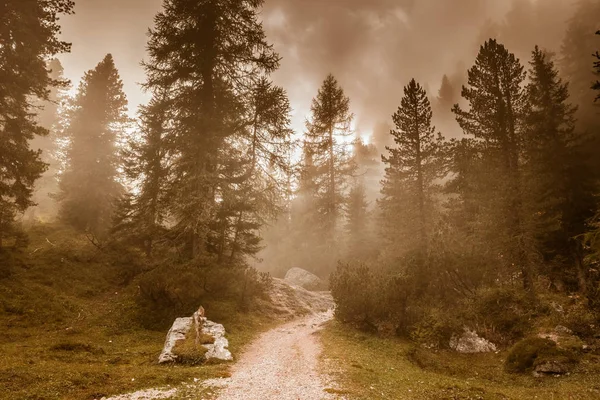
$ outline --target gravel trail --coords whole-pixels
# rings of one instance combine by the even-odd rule
[[[204,383],[223,388],[217,400],[309,400],[334,399],[335,397],[324,391],[328,386],[329,379],[318,371],[318,360],[321,350],[317,334],[325,322],[332,318],[332,312],[330,311],[298,319],[263,334],[247,348],[237,361],[230,378],[213,380]]]

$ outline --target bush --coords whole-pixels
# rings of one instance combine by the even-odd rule
[[[332,294],[337,306],[335,312],[336,317],[344,322],[348,322],[360,325],[371,324],[374,322],[372,317],[374,306],[373,290],[374,278],[370,269],[364,265],[351,265],[339,264],[336,271],[331,275],[330,282],[330,286]]]
[[[339,263],[337,270],[330,276],[330,286],[336,305],[336,318],[343,322],[349,323],[361,329],[372,331],[376,331],[385,336],[403,333],[408,334],[412,325],[418,321],[422,312],[418,307],[407,308],[407,300],[413,292],[412,281],[405,276],[376,271],[363,264],[354,265]]]
[[[583,301],[578,301],[566,310],[565,325],[577,335],[583,337],[592,337],[597,333],[600,320],[599,315],[595,312],[587,307]]]
[[[183,264],[164,265],[142,274],[135,279],[140,291],[136,297],[139,313],[139,320],[145,328],[162,329],[167,328],[172,322],[174,318],[184,315],[191,315],[201,304],[208,308],[212,302],[226,301],[234,303],[240,308],[244,309],[249,307],[256,298],[264,295],[272,283],[271,275],[258,273],[254,268],[247,268],[243,266],[223,266],[210,264],[204,265]]]
[[[457,324],[455,319],[448,316],[448,313],[438,309],[430,309],[424,314],[420,320],[411,327],[410,338],[417,343],[426,347],[443,348],[448,347],[451,338],[455,332],[459,331],[461,327]]]
[[[560,352],[557,348],[556,343],[548,339],[545,339],[536,337],[522,340],[514,345],[510,350],[505,363],[505,367],[508,372],[517,373],[521,373],[529,371],[533,368],[537,359],[546,359],[549,357],[560,356]]]
[[[468,325],[474,324],[477,331],[493,342],[499,344],[508,344],[524,337],[533,330],[532,319],[536,314],[536,306],[527,296],[524,291],[511,287],[496,287],[483,289],[477,292],[473,298],[469,299],[460,318]]]

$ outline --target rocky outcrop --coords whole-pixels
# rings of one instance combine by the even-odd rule
[[[207,319],[196,312],[192,317],[177,318],[169,331],[162,351],[159,357],[159,363],[177,362],[177,356],[173,351],[178,341],[185,340],[187,334],[196,334],[193,328],[195,324],[194,321],[200,321],[201,333],[209,335],[214,338],[214,343],[202,344],[207,350],[205,357],[206,360],[232,361],[233,357],[228,349],[228,341],[225,337],[226,332],[224,326]]]
[[[274,278],[271,286],[268,292],[269,300],[257,299],[258,307],[267,315],[271,315],[273,318],[287,320],[303,316],[309,314],[320,313],[334,308],[335,304],[330,292],[309,291],[300,287],[290,285],[285,281],[280,279]]]
[[[479,353],[494,352],[497,350],[495,345],[487,340],[478,336],[476,332],[470,330],[466,328],[461,336],[453,336],[450,342],[450,348],[460,353]]]
[[[569,364],[561,360],[546,360],[535,364],[533,375],[539,377],[549,375],[563,375],[569,373]]]
[[[225,337],[225,329],[222,324],[218,324],[205,319],[202,332],[211,335],[214,339],[214,343],[202,345],[208,350],[205,356],[207,360],[216,359],[214,360],[229,361],[233,360],[232,355],[228,349],[228,341]]]
[[[284,281],[291,285],[301,287],[307,290],[317,290],[322,288],[323,284],[321,279],[315,275],[303,269],[299,268],[292,268],[287,272],[285,276]]]
[[[172,352],[177,342],[181,340],[185,340],[187,332],[191,329],[193,321],[193,317],[186,317],[184,318],[177,318],[174,322],[167,335],[163,349],[159,357],[159,363],[173,362],[176,361],[177,356]]]

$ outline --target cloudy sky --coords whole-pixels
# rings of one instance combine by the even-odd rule
[[[431,93],[436,94],[444,74],[455,77],[458,82],[471,64],[481,42],[491,36],[498,36],[512,51],[525,58],[535,43],[555,51],[559,49],[564,24],[569,17],[573,0],[266,0],[261,16],[269,39],[283,58],[281,68],[273,76],[275,82],[287,89],[294,111],[294,129],[301,130],[312,98],[326,75],[333,72],[350,97],[359,133],[364,136],[370,135],[374,128],[389,121],[402,96],[402,87],[413,77],[420,81]],[[132,114],[147,98],[138,86],[145,79],[140,63],[145,57],[146,34],[162,4],[162,0],[76,0],[76,14],[63,19],[63,37],[73,43],[72,53],[61,57],[67,76],[76,86],[85,71],[91,69],[108,53],[112,53],[124,83]]]

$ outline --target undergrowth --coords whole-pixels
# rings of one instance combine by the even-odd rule
[[[0,251],[3,271],[11,270],[0,277],[0,325],[4,328],[0,340],[0,399],[90,400],[151,387],[161,387],[210,378],[229,376],[229,364],[213,364],[194,367],[173,365],[163,366],[156,364],[167,330],[175,317],[191,315],[200,304],[196,303],[165,312],[149,305],[141,310],[139,279],[155,267],[143,263],[143,258],[124,249],[96,247],[86,236],[63,227],[40,225],[31,228],[29,245],[20,249]],[[273,325],[270,316],[244,312],[238,296],[206,296],[201,300],[209,318],[225,325],[230,343],[230,349],[234,355],[259,332]],[[163,316],[149,324],[144,318],[153,313]]]

